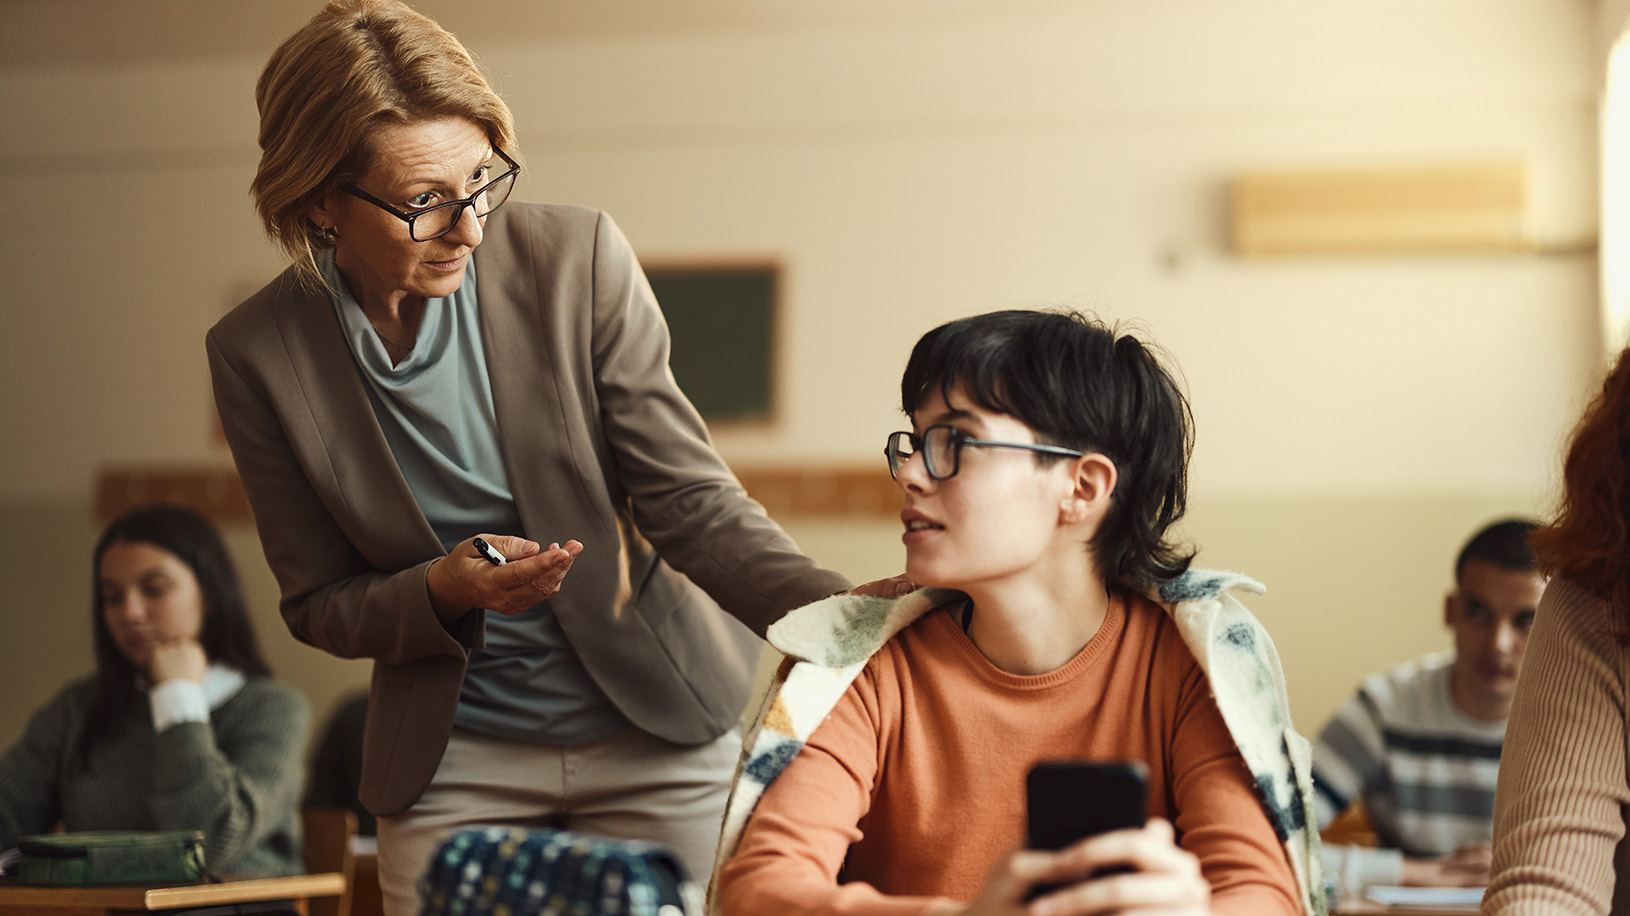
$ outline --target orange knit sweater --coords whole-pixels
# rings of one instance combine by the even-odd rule
[[[718,890],[726,916],[818,914],[921,914],[938,899],[972,900],[997,857],[1023,842],[1025,827],[1024,777],[1032,763],[1049,758],[1138,759],[1149,767],[1149,813],[1173,820],[1183,846],[1198,856],[1213,890],[1214,911],[1254,916],[1299,913],[1297,885],[1275,833],[1257,801],[1253,782],[1211,698],[1205,676],[1163,609],[1141,598],[1116,595],[1100,630],[1075,658],[1058,670],[1037,677],[1008,674],[990,664],[944,608],[912,623],[875,655],[796,759],[767,789],[742,837],[737,853],[721,873]]]

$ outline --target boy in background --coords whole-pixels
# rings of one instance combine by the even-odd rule
[[[1496,778],[1504,734],[1528,633],[1545,583],[1526,537],[1537,526],[1530,520],[1514,518],[1495,522],[1478,531],[1462,549],[1455,563],[1456,588],[1444,598],[1444,620],[1454,635],[1454,649],[1430,654],[1367,678],[1351,701],[1340,709],[1321,733],[1314,749],[1315,802],[1321,831],[1360,800],[1380,847],[1325,844],[1325,859],[1338,887],[1355,893],[1370,885],[1473,886],[1487,883]]]

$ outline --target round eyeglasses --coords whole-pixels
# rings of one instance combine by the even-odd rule
[[[885,451],[891,475],[897,478],[900,468],[914,455],[920,453],[924,460],[925,469],[932,480],[941,481],[952,478],[959,472],[961,450],[965,447],[998,448],[1018,449],[1066,457],[1084,457],[1085,452],[1058,446],[1029,443],[1005,442],[975,438],[954,427],[942,425],[928,427],[920,436],[908,431],[893,432],[888,436]]]
[[[472,208],[477,218],[486,216],[503,204],[512,190],[521,167],[513,159],[495,147],[492,151],[508,165],[508,169],[467,198],[450,201],[411,213],[405,213],[349,183],[340,187],[342,191],[370,203],[406,222],[412,239],[421,242],[433,240],[447,234],[458,224],[466,207]],[[483,168],[492,168],[491,163]]]

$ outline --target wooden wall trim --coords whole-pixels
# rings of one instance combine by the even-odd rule
[[[191,508],[219,523],[252,522],[251,510],[236,470],[229,465],[167,466],[160,467],[115,467],[101,470],[96,483],[95,508],[98,522],[103,524],[131,509],[156,503],[174,503]]]
[[[1291,255],[1442,253],[1516,254],[1530,248],[1523,235],[1527,206],[1525,164],[1514,162],[1263,172],[1235,175],[1230,186],[1230,236],[1235,252],[1244,256]]]
[[[738,477],[750,495],[762,503],[773,518],[824,517],[847,519],[882,520],[897,518],[902,508],[902,496],[881,461],[872,468],[839,467],[767,468],[746,467],[738,470]]]
[[[826,518],[875,521],[896,518],[902,505],[899,492],[879,461],[878,467],[743,467],[736,471],[745,488],[775,518]],[[188,506],[221,524],[252,522],[252,514],[240,480],[233,466],[213,464],[196,466],[116,467],[105,469],[97,476],[95,503],[97,519],[103,524],[130,509],[162,501]]]

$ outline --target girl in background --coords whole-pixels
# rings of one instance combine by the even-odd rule
[[[93,624],[97,674],[71,683],[32,718],[22,738],[0,757],[0,849],[13,847],[20,836],[47,832],[60,823],[69,830],[203,830],[206,864],[213,873],[245,878],[297,873],[302,871],[299,820],[304,748],[311,713],[297,691],[271,677],[255,636],[232,561],[216,529],[205,518],[180,507],[160,506],[134,510],[109,524],[93,553]]]

